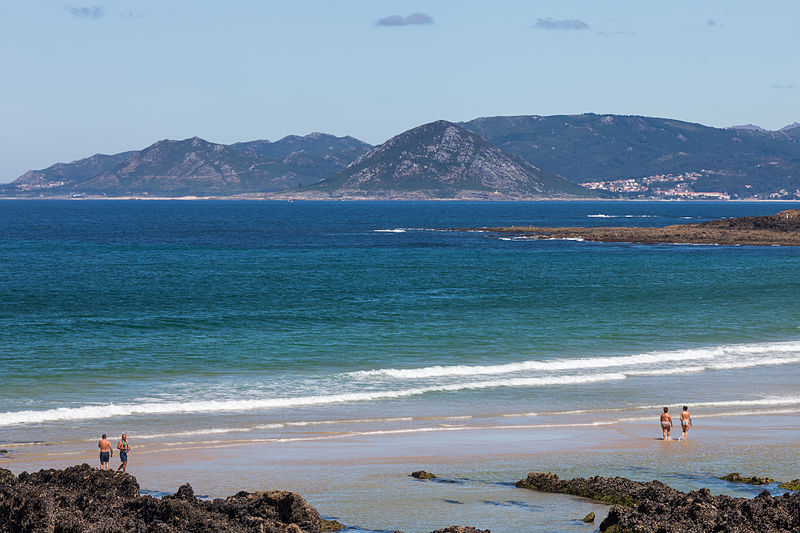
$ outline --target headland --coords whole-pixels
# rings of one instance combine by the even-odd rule
[[[605,242],[624,242],[648,244],[670,243],[676,244],[728,245],[787,246],[800,246],[800,210],[791,209],[767,216],[730,218],[697,223],[674,225],[663,227],[547,227],[521,226],[480,228],[481,230],[496,234],[511,235],[535,239],[566,239]]]

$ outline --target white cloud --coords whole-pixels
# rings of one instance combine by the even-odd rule
[[[557,20],[550,18],[539,18],[532,27],[534,29],[561,30],[585,30],[590,29],[589,25],[581,19],[569,19]]]
[[[88,18],[97,19],[105,16],[104,8],[101,6],[83,6],[79,7],[68,4],[64,8],[76,18]]]
[[[378,20],[375,25],[382,26],[394,26],[417,25],[425,25],[434,24],[434,20],[429,14],[417,12],[418,13],[413,13],[407,16],[395,15],[388,16]]]

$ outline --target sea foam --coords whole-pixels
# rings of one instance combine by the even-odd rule
[[[767,343],[723,345],[670,351],[658,351],[629,355],[600,357],[558,358],[539,360],[533,360],[495,365],[456,365],[448,366],[438,365],[410,369],[390,368],[349,372],[347,376],[360,379],[387,377],[398,379],[418,379],[444,377],[510,374],[529,371],[548,372],[575,370],[617,369],[628,367],[625,371],[631,375],[649,375],[663,371],[664,367],[686,372],[695,372],[707,369],[721,370],[766,365],[780,365],[800,362],[800,341]]]
[[[590,375],[575,375],[506,379],[455,383],[395,390],[380,390],[365,392],[353,392],[337,394],[278,398],[207,400],[176,402],[150,402],[119,404],[91,405],[76,407],[64,407],[55,409],[14,411],[0,413],[0,426],[73,420],[113,418],[135,415],[160,415],[185,413],[234,412],[281,408],[382,400],[415,396],[429,393],[487,389],[503,387],[533,387],[555,385],[575,385],[598,382],[625,379],[625,375],[620,373],[602,373]]]

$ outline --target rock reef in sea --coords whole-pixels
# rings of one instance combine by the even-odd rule
[[[533,239],[557,239],[582,240],[604,242],[626,242],[648,244],[670,243],[716,245],[800,246],[800,210],[792,209],[782,211],[774,215],[755,217],[743,217],[661,227],[540,227],[528,226],[472,228],[468,231],[482,230],[499,235],[511,235]]]
[[[738,473],[731,473],[721,477],[720,479],[736,483],[740,483],[756,485],[766,485],[771,484],[775,482],[773,478],[755,476],[749,477],[743,477]]]
[[[724,495],[713,496],[706,488],[686,493],[669,487],[658,481],[640,482],[618,477],[613,478],[597,477],[562,480],[554,473],[532,472],[525,479],[518,482],[515,486],[545,492],[571,494],[614,505],[600,525],[600,532],[620,533],[701,533],[714,531],[732,533],[756,533],[760,532],[787,533],[800,531],[800,492],[773,497],[766,490],[754,498],[736,498]]]
[[[778,487],[786,490],[790,490],[800,492],[800,479],[794,479],[796,480],[780,483]]]

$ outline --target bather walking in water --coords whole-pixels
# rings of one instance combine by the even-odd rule
[[[664,407],[663,412],[660,417],[661,429],[662,427],[663,440],[670,440],[670,433],[673,423],[671,416],[668,412],[668,407]]]
[[[682,435],[679,440],[683,440],[684,441],[688,440],[688,429],[692,424],[692,419],[690,414],[688,410],[688,406],[683,406],[683,409],[680,415],[680,421],[682,429]]]

